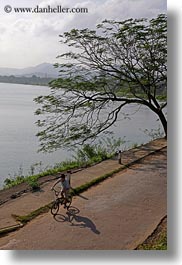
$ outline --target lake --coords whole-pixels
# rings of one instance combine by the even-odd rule
[[[71,158],[71,154],[64,150],[60,150],[53,153],[46,154],[42,153],[37,153],[39,143],[36,134],[38,129],[34,122],[39,118],[33,114],[38,106],[34,103],[33,99],[40,95],[45,95],[49,93],[49,88],[42,86],[33,86],[29,85],[0,83],[0,187],[2,187],[4,180],[8,177],[12,177],[22,171],[26,175],[30,173],[32,165],[41,162],[41,168],[52,166],[57,163],[65,160]],[[131,116],[131,120],[119,120],[115,126],[111,127],[115,137],[124,137],[127,142],[125,145],[127,147],[132,145],[132,143],[139,143],[137,144],[146,143],[152,139],[141,130],[147,129],[149,130],[158,128],[161,124],[157,121],[157,116],[143,106],[135,113],[138,106],[134,105],[126,107],[125,111],[135,114]]]

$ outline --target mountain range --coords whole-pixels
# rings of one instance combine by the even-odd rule
[[[49,63],[44,63],[37,65],[38,66],[24,68],[20,69],[16,68],[6,68],[0,67],[0,76],[10,76],[12,75],[18,77],[24,76],[25,77],[30,77],[34,75],[35,75],[38,77],[54,78],[58,77],[58,74],[59,72],[57,68],[53,68],[55,67],[51,64]]]

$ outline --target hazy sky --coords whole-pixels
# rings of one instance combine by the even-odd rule
[[[59,34],[60,34],[73,28],[86,28],[84,27],[94,28],[96,24],[105,19],[112,19],[123,20],[127,18],[133,18],[146,17],[150,18],[155,17],[160,13],[166,13],[166,0],[77,0],[26,0],[7,0],[9,1],[1,0],[0,3],[0,67],[15,67],[20,68],[37,65],[37,64],[45,62],[56,63],[56,56],[64,52],[64,49],[59,42]],[[75,14],[35,13],[15,13],[13,8],[22,7],[29,7],[34,8],[38,5],[41,7],[46,7],[49,5],[53,8],[59,5],[65,8],[81,7],[88,8],[88,14]],[[12,8],[12,12],[7,13],[3,10],[6,5],[10,5]]]

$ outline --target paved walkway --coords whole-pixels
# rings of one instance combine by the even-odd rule
[[[10,200],[0,206],[0,231],[8,227],[18,225],[12,215],[26,215],[35,210],[51,202],[54,198],[53,193],[50,189],[54,181],[44,183],[41,187],[41,192],[33,192],[35,193],[30,192],[26,193],[19,197],[15,199]],[[117,159],[109,159],[111,160],[104,161],[92,167],[83,170],[76,173],[72,174],[72,187],[74,188],[84,184],[107,173],[109,173],[122,167],[118,163]],[[122,164],[126,165],[127,164],[132,163],[154,152],[163,148],[167,146],[166,140],[162,139],[159,139],[142,146],[122,153]]]
[[[130,250],[134,249],[148,237],[154,230],[167,213],[167,181],[166,177],[167,159],[167,147],[158,151],[131,165],[126,169],[114,174],[112,177],[84,192],[79,196],[74,197],[72,205],[68,211],[62,208],[54,218],[49,212],[39,216],[17,231],[4,237],[0,238],[0,249],[5,249],[56,250],[107,250]]]

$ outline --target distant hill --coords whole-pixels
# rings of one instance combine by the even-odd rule
[[[45,77],[41,77],[34,75],[30,76],[16,76],[12,75],[8,76],[1,76],[0,74],[0,83],[5,83],[22,84],[37,85],[41,85],[48,86],[50,81],[54,79],[54,78]]]
[[[21,76],[27,77],[31,77],[34,75],[38,77],[45,78],[54,78],[58,77],[58,71],[52,64],[48,63],[43,63],[33,67],[29,67],[20,69],[16,68],[4,68],[0,67],[0,75],[3,76],[10,76],[12,75],[16,77],[23,77]]]

